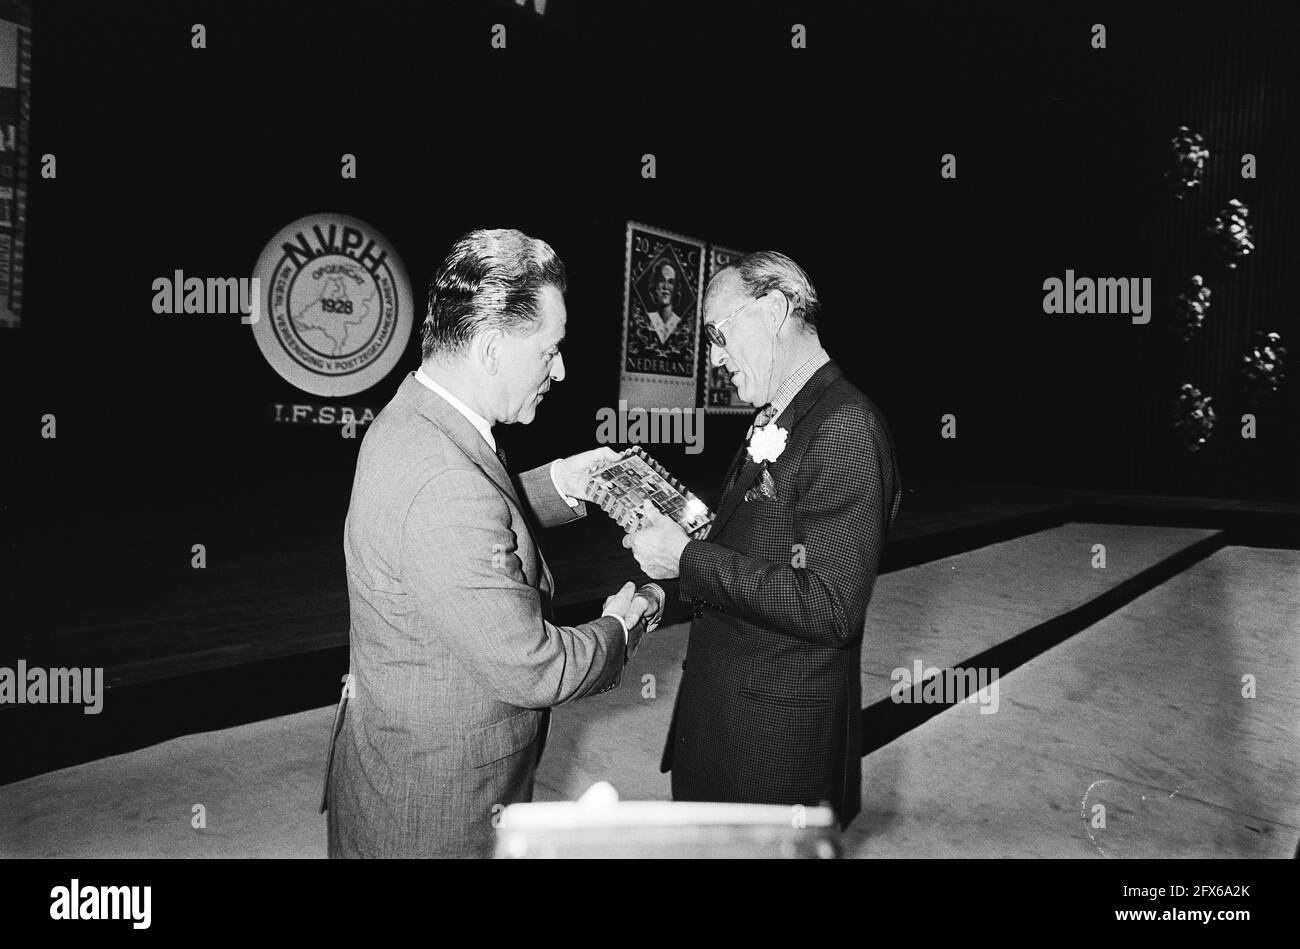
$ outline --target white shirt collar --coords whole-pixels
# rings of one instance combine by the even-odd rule
[[[491,425],[481,416],[476,413],[450,392],[423,372],[422,367],[413,374],[416,380],[442,398],[466,418],[481,435],[493,452],[496,453],[496,444],[491,431]]]

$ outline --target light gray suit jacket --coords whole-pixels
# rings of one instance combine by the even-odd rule
[[[371,425],[362,443],[345,528],[345,549],[350,608],[350,667],[354,687],[332,737],[323,802],[328,807],[329,856],[491,856],[495,819],[504,805],[531,800],[534,774],[549,724],[549,707],[615,687],[644,626],[636,625],[626,646],[620,622],[610,616],[576,627],[557,627],[548,621],[553,583],[529,524],[530,513],[544,527],[583,517],[585,504],[574,510],[557,494],[546,466],[518,476],[523,500],[499,459],[468,420],[411,374]]]

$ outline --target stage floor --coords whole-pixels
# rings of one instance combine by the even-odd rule
[[[863,812],[846,834],[855,855],[945,857],[1293,857],[1300,837],[1300,551],[1227,547],[1001,679],[998,712],[984,715],[975,703],[952,707],[864,760]],[[1243,697],[1245,675],[1255,678],[1256,696]]]
[[[998,712],[982,715],[979,704],[952,705],[863,759],[863,812],[845,834],[846,856],[1292,856],[1300,839],[1300,687],[1300,552],[1227,546],[999,678]],[[40,856],[324,857],[324,819],[317,808],[332,707],[175,740],[0,787],[0,856]],[[887,697],[893,668],[952,665],[1012,642],[1043,622],[1115,592],[1139,574],[1186,552],[1212,535],[1208,530],[1072,523],[880,576],[870,610],[863,654],[864,704]],[[557,709],[538,781],[537,800],[571,799],[599,779],[612,782],[624,799],[668,799],[670,778],[657,770],[689,629],[681,624],[647,637],[623,689]],[[1257,678],[1257,698],[1242,698],[1242,675]],[[1090,566],[1097,542],[1106,545],[1106,569]],[[1106,808],[1106,828],[1090,824],[1098,804]],[[195,805],[205,808],[206,828],[192,827]]]

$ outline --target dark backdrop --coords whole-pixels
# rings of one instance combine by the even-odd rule
[[[617,403],[624,222],[630,218],[742,249],[779,248],[806,266],[824,298],[826,347],[885,412],[897,438],[905,480],[997,481],[1135,492],[1297,499],[1296,386],[1260,410],[1260,439],[1241,441],[1235,363],[1254,329],[1275,329],[1297,345],[1296,41],[1281,5],[1223,4],[1210,13],[1172,4],[1144,9],[965,4],[579,3],[540,18],[494,3],[123,2],[108,4],[45,0],[35,9],[33,167],[44,152],[58,156],[58,180],[32,180],[25,326],[0,338],[11,455],[5,513],[31,536],[64,527],[68,543],[96,559],[141,533],[175,538],[307,529],[338,537],[358,445],[331,429],[268,424],[268,403],[310,401],[272,371],[236,317],[153,315],[151,281],[178,268],[197,276],[248,275],[263,244],[289,220],[324,209],[356,215],[384,232],[402,253],[418,297],[454,237],[473,227],[515,226],[552,242],[570,268],[568,378],[548,399],[535,425],[502,434],[517,467],[593,445],[596,408]],[[1190,346],[1176,344],[1163,311],[1145,328],[1120,317],[1044,316],[1042,281],[1069,269],[1090,276],[1152,276],[1161,302],[1199,269],[1216,290],[1210,324]],[[1199,230],[1234,195],[1250,204],[1259,251],[1233,274],[1209,255]],[[1184,121],[1206,135],[1211,152],[1206,192],[1179,204],[1162,186],[1170,135]],[[1207,450],[1190,456],[1171,437],[1171,401],[1184,380],[1215,396],[1221,423]],[[716,480],[745,428],[742,419],[710,420],[701,457],[657,447],[655,453],[700,486]],[[347,404],[383,405],[401,380],[397,372]],[[1243,151],[1258,155],[1260,179],[1243,182],[1236,171]],[[508,50],[488,47],[493,22],[508,24]],[[359,180],[339,178],[342,153],[358,155]],[[808,25],[809,50],[789,48],[793,22]],[[957,154],[958,180],[938,177],[942,153]],[[957,415],[958,439],[940,440],[940,415]],[[190,49],[190,24],[206,24],[208,49]],[[1108,49],[1089,47],[1091,23],[1107,25]],[[57,415],[58,440],[39,438],[42,414]],[[657,155],[658,180],[640,178],[642,153]],[[415,333],[403,369],[419,363]]]

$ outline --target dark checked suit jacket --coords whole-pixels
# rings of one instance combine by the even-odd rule
[[[732,465],[741,468],[721,502],[707,541],[690,541],[680,559],[679,599],[694,605],[694,621],[661,770],[671,770],[674,800],[813,805],[828,800],[846,827],[860,809],[861,643],[866,613],[887,533],[899,507],[900,485],[890,434],[878,409],[830,361],[818,370],[774,423],[789,431],[786,448],[770,466],[776,497],[743,498],[759,481],[760,468],[742,448]],[[802,545],[804,565],[795,567],[796,545]]]
[[[534,537],[532,516],[544,527],[582,517],[558,496],[546,466],[520,475],[517,485],[474,427],[446,401],[409,376],[368,430],[361,447],[344,534],[350,610],[350,669],[356,684],[332,740],[325,787],[330,856],[491,856],[495,817],[506,804],[529,801],[552,706],[617,686],[628,651],[634,653],[643,625],[634,626],[626,648],[620,622],[609,616],[578,627],[557,627],[548,621],[553,582]]]

